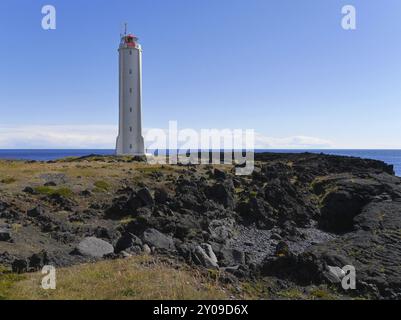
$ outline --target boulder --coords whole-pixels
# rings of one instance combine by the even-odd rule
[[[200,246],[196,246],[194,252],[194,262],[208,268],[218,269],[219,267],[217,258],[210,244],[203,244]]]
[[[25,259],[15,259],[12,263],[12,271],[15,273],[23,273],[28,271],[28,261]]]
[[[95,237],[87,237],[82,240],[78,245],[75,250],[75,253],[85,256],[97,258],[100,258],[108,254],[114,253],[114,249],[112,245],[109,243],[105,241]]]
[[[227,184],[223,183],[216,183],[208,188],[207,193],[208,197],[223,205],[224,207],[229,208],[233,208],[234,206],[233,190]]]
[[[216,168],[215,168],[213,172],[214,178],[220,180],[225,180],[227,176],[227,174],[223,171]]]
[[[151,254],[151,248],[146,244],[144,244],[142,248],[143,252],[148,255]]]
[[[142,241],[138,237],[131,233],[127,232],[118,240],[116,245],[115,248],[116,253],[118,253],[124,250],[124,251],[129,252],[133,248],[135,252],[137,247],[141,248],[142,244]]]
[[[29,271],[35,271],[40,270],[43,266],[48,264],[49,262],[49,260],[48,253],[44,250],[40,252],[32,255],[32,256],[28,258],[28,261]]]
[[[223,247],[218,250],[218,252],[216,249],[216,254],[218,255],[220,263],[218,264],[228,267],[233,267],[246,264],[246,261],[245,252],[237,249],[232,249],[228,247]]]
[[[345,272],[340,267],[334,266],[327,266],[327,270],[323,273],[323,275],[329,282],[333,283],[337,283],[341,282],[341,279],[345,276]]]
[[[27,215],[30,217],[37,217],[42,215],[46,212],[44,210],[41,206],[38,206],[34,207],[34,208],[27,211]]]
[[[201,230],[201,226],[199,220],[194,215],[190,214],[183,214],[177,216],[177,220],[175,224],[175,229],[174,236],[179,239],[185,241],[186,239],[195,237]]]
[[[0,241],[10,241],[11,239],[11,233],[8,229],[2,228],[0,228]]]
[[[83,197],[89,197],[93,195],[93,194],[90,190],[86,189],[81,191],[80,191],[79,195]]]
[[[110,240],[112,242],[118,239],[121,235],[118,231],[112,228],[103,227],[100,227],[96,228],[94,233],[96,237],[103,239]]]
[[[175,247],[173,239],[171,237],[164,234],[155,229],[151,228],[144,231],[142,239],[144,243],[148,245],[157,249],[167,250],[170,251],[175,250]]]
[[[209,231],[211,240],[212,240],[219,243],[225,243],[233,237],[235,229],[235,220],[230,218],[225,218],[227,219],[216,220],[212,220],[209,225]]]
[[[36,194],[35,190],[31,187],[30,186],[26,186],[23,190],[23,192],[30,194]]]
[[[137,197],[141,200],[143,205],[146,206],[150,206],[154,205],[154,201],[152,196],[148,188],[145,187],[145,188],[140,189],[137,193]]]
[[[168,198],[168,194],[166,190],[161,188],[157,188],[155,192],[155,201],[160,204],[163,204],[167,202]]]
[[[59,194],[52,194],[45,197],[43,198],[46,200],[52,204],[52,205],[57,206],[61,209],[67,211],[74,211],[73,208],[78,204],[73,200],[71,199],[66,197]]]

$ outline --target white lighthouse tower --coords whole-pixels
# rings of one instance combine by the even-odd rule
[[[131,34],[124,33],[121,37],[121,42],[119,48],[119,131],[116,146],[116,151],[117,155],[125,155],[142,156],[145,154],[144,149],[144,140],[142,135],[141,112],[142,66],[142,49],[137,37]]]

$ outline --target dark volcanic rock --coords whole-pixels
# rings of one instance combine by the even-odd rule
[[[174,242],[172,238],[162,233],[155,229],[147,229],[143,234],[142,238],[143,242],[151,247],[153,247],[157,249],[160,249],[170,251],[175,250],[175,247]]]
[[[184,166],[144,176],[141,182],[128,176],[133,171],[124,169],[125,176],[121,178],[121,187],[109,198],[112,188],[100,200],[99,195],[88,192],[75,193],[67,198],[56,196],[32,196],[32,189],[8,199],[9,194],[0,192],[0,223],[8,228],[0,232],[0,262],[19,272],[36,270],[48,261],[60,265],[67,265],[104,257],[111,258],[124,257],[141,252],[178,255],[179,259],[208,268],[218,268],[232,280],[234,276],[256,279],[260,276],[269,276],[284,289],[289,289],[295,284],[305,286],[328,283],[341,289],[342,268],[349,264],[356,269],[356,289],[345,294],[388,299],[401,299],[401,179],[394,176],[393,167],[379,161],[314,154],[270,154],[256,154],[255,170],[250,176],[234,176],[234,170],[218,169],[212,166]],[[35,255],[25,249],[31,240],[34,248],[45,246],[46,251]],[[45,182],[67,180],[67,175],[58,177],[52,174],[44,177]],[[5,242],[11,240],[8,229],[14,222],[21,228],[12,235],[12,244]],[[10,248],[22,248],[21,255],[10,255],[1,254]],[[72,246],[84,238],[75,251],[78,255],[70,255]],[[97,161],[118,162],[112,157],[100,157]],[[26,212],[27,205],[32,205],[27,216],[19,212]],[[90,157],[79,160],[90,163]],[[86,188],[82,180],[81,188]]]
[[[44,214],[45,212],[45,210],[40,206],[36,206],[38,207],[34,207],[34,208],[27,211],[27,215],[30,217],[37,217]]]
[[[48,253],[44,250],[36,254],[33,254],[28,260],[29,271],[36,271],[42,268],[43,266],[48,264],[49,262],[49,260]]]
[[[23,273],[28,271],[28,261],[25,259],[15,259],[12,263],[12,271],[16,273]]]
[[[233,187],[226,183],[216,183],[208,188],[206,195],[211,199],[212,199],[221,204],[226,208],[231,208],[231,210],[234,206],[233,189]]]
[[[29,186],[28,186],[24,188],[23,191],[24,192],[30,194],[36,194],[35,190],[31,187]]]
[[[146,206],[150,206],[154,204],[154,201],[152,196],[148,188],[141,188],[137,193],[138,198],[141,200],[143,205]]]
[[[92,192],[89,190],[82,190],[79,194],[84,197],[88,197],[92,196]]]
[[[76,202],[59,194],[50,194],[52,195],[45,196],[44,199],[45,200],[49,202],[51,204],[58,207],[59,208],[66,211],[73,211],[73,209],[76,205]]]
[[[115,248],[116,253],[118,253],[124,250],[126,250],[125,251],[135,247],[142,247],[142,241],[138,237],[131,233],[126,232],[119,240],[118,240],[116,245]]]
[[[122,193],[124,194],[115,198],[114,198],[112,203],[110,207],[106,210],[106,214],[110,216],[134,215],[139,208],[146,206],[153,206],[154,202],[153,198],[150,192],[147,188],[141,188],[138,192],[130,191],[128,196],[123,193],[132,189],[125,190],[122,192],[121,190],[117,193]]]
[[[0,241],[10,241],[11,239],[11,234],[10,230],[3,228],[0,227]]]
[[[0,218],[7,219],[8,219],[11,221],[19,220],[20,218],[20,213],[13,209],[13,207],[8,203],[4,202],[0,200]]]
[[[236,220],[227,218],[227,219],[216,220],[212,220],[209,225],[208,228],[210,235],[210,239],[216,242],[221,243],[225,243],[230,240],[233,236],[235,232],[235,221]]]
[[[165,204],[167,201],[169,197],[167,191],[165,189],[159,188],[160,189],[156,189],[155,194],[155,201],[160,204]]]
[[[44,266],[50,263],[49,257],[47,252],[43,249],[41,252],[34,254],[29,257],[25,258],[16,258],[12,261],[11,268],[12,266],[12,271],[18,273],[30,272],[34,272],[39,270]]]
[[[365,207],[354,221],[357,231],[348,233],[336,239],[320,244],[312,246],[304,252],[298,255],[285,255],[281,257],[266,260],[264,266],[264,274],[273,275],[294,279],[302,284],[323,282],[327,280],[325,273],[329,266],[342,268],[348,265],[354,266],[356,270],[357,282],[357,293],[377,293],[377,297],[396,298],[401,298],[401,247],[401,232],[400,201],[395,202],[373,203]]]
[[[226,179],[227,175],[225,172],[216,168],[215,167],[213,174],[215,178],[215,179],[224,180]]]
[[[320,223],[321,227],[329,231],[340,233],[351,231],[354,227],[353,222],[354,217],[358,216],[365,205],[374,200],[376,196],[383,194],[386,190],[385,185],[371,178],[365,179],[351,177],[348,175],[341,175],[338,177],[333,177],[321,180],[314,185],[315,190],[325,193],[322,203]]]

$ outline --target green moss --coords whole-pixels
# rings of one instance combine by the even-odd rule
[[[55,188],[47,186],[39,186],[34,188],[34,190],[38,193],[44,195],[57,195],[65,197],[69,197],[72,196],[73,193],[71,189],[65,187],[59,188]]]
[[[242,193],[244,190],[243,188],[238,188],[240,187],[234,189],[234,190],[236,194]]]
[[[110,185],[105,181],[96,181],[94,184],[95,188],[96,187],[94,191],[96,192],[97,191],[108,191],[110,189]]]
[[[251,198],[255,198],[257,196],[257,192],[255,191],[250,191],[249,195],[250,195]]]
[[[46,186],[39,186],[34,188],[35,192],[36,192],[40,194],[50,195],[53,191],[54,190],[50,187]]]

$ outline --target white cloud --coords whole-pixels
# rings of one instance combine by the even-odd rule
[[[117,126],[111,125],[77,125],[17,126],[0,125],[0,148],[5,149],[42,149],[46,148],[71,149],[113,149],[115,146],[115,142],[118,130]],[[255,132],[255,149],[287,149],[302,148],[306,149],[311,148],[331,148],[333,145],[330,141],[314,137],[302,136],[297,136],[278,138],[268,137]]]
[[[255,149],[292,149],[297,148],[302,149],[325,148],[332,148],[333,144],[331,141],[315,137],[303,136],[294,136],[281,138],[277,138],[269,137],[256,133],[255,136]]]
[[[23,148],[38,149],[48,148],[71,149],[77,148],[92,149],[107,149],[114,148],[117,132],[117,127],[112,125],[76,125],[70,126],[66,125],[42,126],[0,126],[0,148],[7,149]]]

